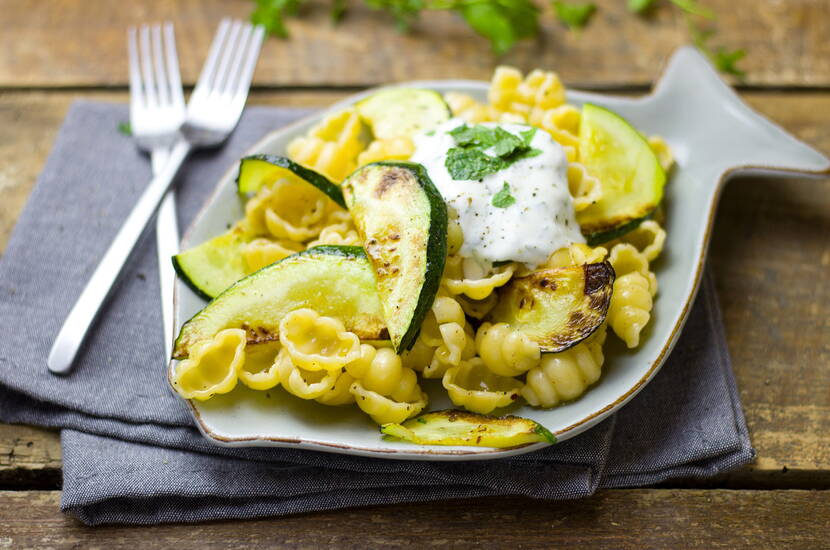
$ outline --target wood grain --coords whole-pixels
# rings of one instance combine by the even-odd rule
[[[488,78],[495,64],[508,63],[527,70],[536,66],[559,71],[567,83],[595,87],[645,85],[654,80],[664,59],[677,47],[690,41],[685,17],[667,2],[661,2],[648,18],[629,15],[622,0],[595,0],[599,7],[590,25],[581,34],[566,31],[549,12],[548,2],[538,2],[545,10],[539,39],[523,43],[502,59],[491,55],[487,42],[476,35],[453,13],[427,13],[408,35],[397,33],[388,15],[371,11],[356,0],[342,24],[332,27],[325,1],[313,0],[302,11],[302,16],[290,22],[291,40],[270,39],[263,50],[255,81],[260,86],[358,86],[423,78]],[[249,0],[148,0],[140,2],[113,2],[109,0],[0,0],[3,28],[0,38],[0,86],[33,87],[123,85],[127,82],[125,31],[129,25],[164,20],[175,21],[184,80],[194,82],[219,19],[225,16],[247,17],[253,6]],[[754,85],[829,86],[830,74],[830,3],[822,0],[706,0],[718,15],[719,34],[712,45],[744,49],[749,53],[742,65],[747,71],[746,83]]]
[[[827,274],[830,267],[830,181],[803,181],[779,179],[745,179],[729,183],[722,200],[710,253],[724,312],[728,342],[753,442],[758,451],[757,463],[730,478],[739,486],[763,483],[782,487],[830,484],[830,419],[830,341],[830,291]],[[7,92],[0,95],[0,184],[5,201],[0,201],[0,251],[6,244],[12,225],[44,161],[54,135],[68,107],[77,94]],[[830,93],[745,93],[749,103],[822,151],[830,154]],[[0,483],[21,487],[31,479],[26,472],[39,470],[54,479],[59,451],[55,433],[23,427],[3,426],[0,430]],[[324,105],[342,97],[342,93],[316,92],[260,92],[251,97],[254,104],[309,106]],[[127,101],[125,92],[97,92],[82,95],[87,98]]]
[[[0,492],[0,548],[167,548],[207,550],[225,548],[466,548],[597,548],[638,549],[649,548],[720,549],[797,548],[803,550],[826,548],[830,527],[830,499],[827,492],[805,491],[649,490],[605,491],[591,498],[568,502],[550,502],[513,498],[493,498],[355,509],[260,520],[214,522],[197,526],[181,525],[156,525],[150,534],[146,528],[113,526],[90,529],[58,513],[58,492]]]

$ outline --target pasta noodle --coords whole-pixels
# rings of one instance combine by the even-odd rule
[[[599,379],[604,358],[602,348],[606,334],[606,326],[602,325],[593,335],[581,343],[563,352],[543,355],[540,365],[528,371],[525,384],[520,393],[530,405],[546,408],[554,407],[563,402],[574,400],[583,394],[587,388]]]
[[[329,392],[336,392],[336,384],[338,377],[342,375],[342,370],[309,370],[301,368],[293,362],[288,350],[284,346],[277,355],[275,362],[281,385],[286,391],[297,397],[308,400],[320,398]]]
[[[608,322],[614,331],[626,344],[630,348],[638,347],[639,341],[639,335],[650,319],[653,302],[649,289],[649,282],[641,273],[634,271],[617,278],[613,285],[613,292],[607,316]]]
[[[330,406],[340,406],[355,403],[355,399],[350,390],[355,380],[349,373],[345,372],[339,375],[333,387],[315,399],[319,403]]]
[[[418,385],[416,373],[411,369],[403,367],[401,358],[388,348],[377,349],[370,345],[362,344],[360,350],[360,357],[346,367],[347,375],[352,376],[355,380],[350,387],[350,393],[354,396],[359,408],[371,416],[374,421],[380,424],[401,422],[417,414],[426,406],[427,398]]]
[[[311,309],[303,308],[291,312],[282,319],[279,326],[279,339],[294,364],[307,370],[321,370],[334,371],[340,369],[360,356],[360,343],[356,334],[346,331],[342,322],[334,318],[321,316]]]
[[[316,237],[326,224],[326,217],[331,208],[337,207],[320,190],[300,180],[279,180],[270,185],[263,185],[253,197],[246,203],[244,224],[254,234],[300,242]]]
[[[674,157],[670,147],[661,137],[657,136],[648,137],[648,142],[651,148],[657,156],[661,166],[666,173],[670,171],[674,164]]]
[[[477,352],[486,367],[495,374],[508,377],[518,376],[538,365],[541,355],[539,346],[524,334],[511,328],[507,323],[483,323],[476,332],[475,347]]]
[[[578,212],[583,210],[595,203],[602,198],[603,192],[599,181],[588,173],[586,168],[582,164],[575,162],[570,162],[567,171],[569,190],[573,200],[574,210]]]
[[[666,237],[666,233],[659,223],[653,220],[646,220],[633,230],[627,233],[617,240],[608,243],[608,246],[613,246],[620,243],[627,243],[633,246],[650,262],[654,261],[660,254],[663,249]]]
[[[617,278],[619,278],[630,272],[639,272],[648,282],[648,287],[649,291],[652,296],[656,295],[657,289],[657,283],[656,276],[650,270],[649,262],[645,254],[639,251],[634,245],[627,243],[623,243],[612,246],[608,259],[615,271]]]
[[[539,126],[547,111],[565,103],[565,88],[555,73],[538,70],[534,70],[523,79],[520,71],[511,67],[500,66],[496,68],[491,81],[488,98],[492,107],[501,112],[513,113],[521,116],[526,122]]]
[[[246,268],[246,273],[251,273],[297,252],[303,248],[295,242],[287,240],[278,240],[276,241],[264,238],[257,238],[243,245],[241,252]]]
[[[351,108],[327,116],[304,136],[296,138],[287,145],[287,154],[291,159],[323,174],[336,183],[340,182],[357,168],[357,158],[364,148],[363,136],[365,128],[357,112]]]
[[[189,358],[183,360],[177,365],[172,378],[173,386],[180,395],[187,399],[206,400],[217,394],[223,394],[232,391],[237,384],[238,374],[245,361],[246,332],[240,329],[226,329],[217,333],[212,339],[194,345]]]
[[[267,390],[279,385],[280,381],[276,363],[276,357],[279,351],[279,342],[267,342],[260,344],[248,346],[245,351],[245,359],[243,367],[238,372],[239,381],[251,389],[260,390]]]
[[[391,138],[372,141],[366,150],[359,154],[357,158],[357,165],[360,166],[373,162],[388,160],[407,160],[413,153],[415,149],[414,144],[411,139],[405,136]]]
[[[475,300],[483,300],[493,293],[496,288],[505,285],[511,278],[516,269],[516,264],[512,263],[502,266],[494,267],[489,274],[476,262],[472,259],[464,259],[459,256],[452,256],[447,258],[442,285],[453,295],[463,294]]]
[[[473,358],[447,370],[442,379],[442,383],[453,403],[470,411],[482,414],[487,414],[499,407],[508,406],[517,400],[523,384],[519,381],[513,378],[497,375],[487,369],[480,358]]]
[[[322,229],[317,239],[309,242],[307,246],[309,248],[314,246],[325,245],[360,246],[363,243],[351,221],[331,224]]]

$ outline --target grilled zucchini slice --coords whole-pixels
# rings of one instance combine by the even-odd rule
[[[432,90],[413,88],[389,88],[378,92],[357,103],[356,108],[360,116],[370,126],[375,139],[386,139],[398,137],[409,137],[418,133],[430,130],[451,117],[451,111],[441,95]]]
[[[398,352],[410,349],[416,338],[423,320],[434,300],[444,268],[447,252],[447,210],[445,202],[421,165],[407,162],[376,162],[360,168],[343,183],[342,187],[346,202],[375,273],[378,293],[392,344]]]
[[[540,346],[542,352],[561,352],[590,336],[604,322],[610,302],[615,274],[609,262],[603,262],[569,267],[541,270],[522,277],[513,278],[500,292],[498,304],[489,317],[492,322],[504,322],[519,330]]]
[[[298,179],[316,187],[341,207],[346,208],[343,196],[338,186],[319,173],[300,165],[285,157],[265,154],[258,154],[241,158],[237,181],[237,187],[239,194],[245,197],[257,191],[262,185],[271,183],[279,179]]]
[[[656,155],[644,137],[623,118],[609,110],[592,104],[584,104],[580,123],[579,150],[580,161],[599,180],[603,193],[599,200],[577,214],[577,220],[589,244],[593,246],[616,238],[632,230],[651,215],[662,199],[666,176]]]
[[[493,417],[457,410],[444,410],[428,413],[399,424],[386,424],[381,427],[381,432],[387,436],[422,445],[435,445],[474,446],[504,448],[530,444],[539,442],[552,444],[556,442],[555,436],[540,424],[532,420],[515,416]]]
[[[222,329],[241,328],[246,330],[249,344],[277,341],[280,320],[289,312],[304,307],[312,308],[320,314],[335,317],[342,321],[347,329],[363,340],[384,340],[388,338],[375,285],[375,275],[363,248],[350,246],[329,246],[323,245],[300,252],[268,266],[242,279],[223,292],[192,318],[184,324],[175,343],[173,356],[177,359],[187,358],[194,344],[211,338]]]

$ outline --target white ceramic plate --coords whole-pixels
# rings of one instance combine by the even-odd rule
[[[561,442],[595,425],[633,398],[655,375],[676,342],[698,288],[719,192],[724,181],[734,173],[820,174],[830,172],[830,160],[751,110],[724,84],[705,59],[695,49],[683,48],[673,56],[652,94],[639,98],[626,98],[571,91],[567,100],[578,105],[587,101],[611,108],[632,122],[642,133],[662,135],[672,148],[678,164],[666,189],[667,238],[664,254],[655,265],[660,286],[651,321],[643,335],[641,346],[632,352],[617,344],[608,345],[603,377],[581,399],[548,411],[519,405],[509,412],[533,419],[548,428]],[[546,445],[541,443],[508,449],[465,447],[424,446],[384,441],[372,421],[355,407],[329,407],[292,397],[278,388],[267,392],[250,391],[240,384],[233,392],[189,405],[197,424],[206,437],[223,445],[291,447],[396,459],[458,460],[491,459],[529,452]],[[234,165],[220,180],[216,191],[186,234],[181,247],[189,248],[221,233],[243,215],[233,182],[238,168]],[[268,135],[248,152],[283,154],[288,142],[317,122],[326,113],[319,113]],[[471,81],[425,81],[400,85],[469,93],[482,100],[486,98],[487,83]],[[176,291],[177,327],[206,304],[179,280]],[[429,411],[452,407],[438,381],[428,381],[424,386],[430,397]],[[338,110],[373,92],[369,90],[330,107]]]

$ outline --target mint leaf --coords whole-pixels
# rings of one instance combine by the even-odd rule
[[[470,127],[464,124],[448,132],[459,146],[472,146],[489,147],[495,144],[497,140],[496,134],[496,130],[482,125],[477,125]]]
[[[505,167],[504,161],[500,158],[487,156],[481,149],[473,148],[463,148],[457,147],[449,150],[445,161],[445,165],[453,180],[478,180],[489,174],[495,173]]]
[[[132,136],[132,132],[131,125],[129,122],[122,122],[118,124],[117,128],[120,133],[126,136]]]
[[[639,14],[644,12],[653,6],[656,0],[628,0],[628,10],[633,13],[637,13]]]
[[[510,193],[510,189],[509,184],[505,181],[501,190],[496,193],[493,197],[491,202],[494,207],[501,208],[506,208],[516,203],[516,199]]]
[[[531,127],[530,129],[526,130],[520,132],[524,146],[530,147],[530,144],[535,136],[538,129],[537,127]]]
[[[584,27],[596,10],[596,5],[592,3],[579,3],[559,1],[554,0],[552,5],[558,19],[569,28],[580,29]]]
[[[495,127],[495,136],[496,140],[493,146],[493,153],[499,157],[506,157],[511,155],[521,149],[527,148],[526,147],[522,140],[516,136],[499,127]]]

